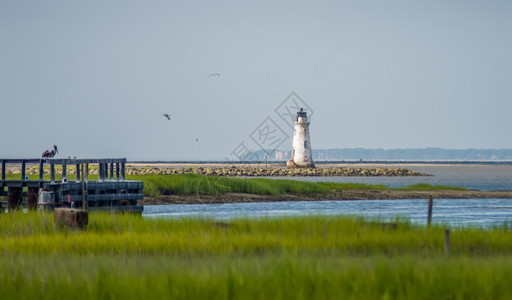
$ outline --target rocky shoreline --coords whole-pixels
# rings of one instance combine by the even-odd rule
[[[300,177],[311,176],[322,176],[326,177],[341,176],[388,176],[392,177],[401,176],[431,176],[426,174],[404,168],[355,168],[343,167],[321,168],[298,168],[292,169],[271,167],[267,168],[241,167],[231,166],[233,167],[202,167],[194,168],[190,167],[186,168],[157,168],[153,167],[145,168],[130,168],[126,170],[126,175],[160,175],[183,174],[198,174],[210,176],[230,176],[253,177],[285,177],[296,176]]]
[[[368,176],[372,177],[379,176],[399,177],[408,176],[431,176],[431,175],[404,168],[383,168],[379,167],[365,168],[341,167],[313,168],[299,168],[289,169],[282,167],[270,167],[266,168],[258,167],[248,167],[233,166],[229,167],[185,167],[181,168],[163,167],[130,167],[126,169],[126,175],[161,175],[184,174],[197,174],[209,176],[252,177],[299,177],[316,176],[320,177],[353,176]],[[26,169],[26,175],[35,175],[39,174],[39,170],[36,166]],[[7,170],[6,174],[20,174],[21,170],[18,168]],[[99,173],[98,168],[89,168],[89,174],[94,175]],[[74,166],[68,166],[67,173],[74,173]],[[55,174],[62,174],[62,169],[56,167]],[[44,169],[43,173],[47,175],[50,174],[50,169]]]

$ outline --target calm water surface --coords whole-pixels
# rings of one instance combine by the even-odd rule
[[[148,217],[178,218],[191,217],[210,218],[223,220],[244,217],[254,218],[308,215],[353,215],[386,220],[393,220],[398,216],[419,224],[426,224],[428,200],[369,200],[347,201],[326,201],[302,202],[278,202],[184,205],[165,205],[145,206],[143,216]],[[373,184],[383,184],[389,187],[400,187],[418,183],[429,183],[435,185],[445,185],[456,186],[479,190],[512,190],[512,165],[420,165],[397,165],[391,167],[404,167],[432,175],[428,177],[287,177],[286,179],[309,181],[351,182]],[[433,222],[455,226],[473,226],[484,227],[501,226],[507,222],[512,223],[512,199],[434,199]]]
[[[428,201],[415,199],[413,200],[369,200],[347,201],[313,201],[242,203],[218,204],[170,205],[163,205],[145,206],[143,216],[147,217],[178,218],[209,218],[223,220],[245,217],[253,218],[291,216],[318,215],[353,215],[384,220],[394,220],[397,216],[407,219],[416,224],[426,224]],[[505,222],[512,223],[512,199],[435,199],[433,210],[433,223],[446,224],[453,226],[472,226],[483,227],[502,226]]]
[[[295,180],[312,181],[347,182],[352,183],[381,184],[390,187],[402,187],[419,183],[428,183],[434,185],[444,185],[460,187],[476,190],[512,190],[512,165],[433,165],[399,165],[391,165],[381,166],[377,165],[376,167],[393,167],[406,168],[434,176],[388,177],[286,177],[273,177],[277,179],[283,179],[283,178]],[[360,167],[356,165],[353,167]]]

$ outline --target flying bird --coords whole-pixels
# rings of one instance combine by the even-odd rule
[[[198,142],[198,138],[196,138],[196,142]]]
[[[208,77],[215,76],[220,77],[222,76],[218,73],[211,73],[213,74],[209,74]]]
[[[167,118],[169,121],[171,119],[169,114],[163,114],[163,116]]]

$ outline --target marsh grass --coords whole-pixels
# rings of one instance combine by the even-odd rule
[[[312,182],[304,182],[292,180],[277,180],[262,178],[233,178],[201,175],[197,174],[175,174],[171,175],[157,175],[127,176],[128,179],[144,181],[144,194],[151,197],[157,197],[163,194],[194,195],[199,195],[204,194],[216,196],[230,192],[235,193],[245,193],[265,195],[281,195],[289,193],[330,193],[330,189],[320,184]]]
[[[379,255],[353,258],[349,257],[302,255],[271,255],[266,256],[240,257],[197,257],[186,259],[163,257],[124,256],[120,257],[102,256],[76,256],[16,258],[0,258],[0,292],[3,297],[50,299],[72,298],[77,299],[231,299],[450,299],[508,299],[512,296],[509,279],[512,274],[512,261],[506,257],[480,258],[463,257],[449,258],[441,257],[420,259],[409,255],[392,258]]]
[[[210,219],[148,219],[131,215],[100,213],[90,213],[90,223],[85,231],[55,227],[51,213],[16,213],[0,214],[0,295],[5,299],[42,298],[105,299],[175,298],[182,299],[337,299],[347,298],[370,299],[382,298],[397,299],[509,299],[512,295],[509,279],[512,274],[512,259],[511,228],[507,225],[487,230],[475,228],[452,228],[452,252],[450,257],[444,256],[444,227],[434,226],[429,229],[411,224],[406,220],[369,220],[353,217],[319,216],[230,220],[221,223]],[[389,230],[378,225],[383,221],[398,222],[397,230]]]
[[[269,252],[284,253],[308,252],[315,253],[338,253],[364,255],[379,253],[390,255],[408,253],[418,253],[424,255],[436,255],[444,253],[444,228],[439,226],[428,229],[412,225],[408,222],[399,219],[370,221],[360,218],[310,216],[306,217],[293,217],[253,219],[236,219],[223,224],[211,219],[148,219],[127,214],[91,213],[87,231],[82,231],[56,227],[53,221],[53,214],[33,212],[26,213],[14,212],[0,215],[0,251],[7,255],[18,254],[120,254],[163,254],[172,256],[193,255],[250,255]],[[477,253],[485,255],[508,253],[512,253],[512,243],[510,243],[510,229],[507,224],[490,230],[471,228],[454,229],[451,243],[453,254],[472,254]],[[398,230],[386,230],[377,223],[391,221],[398,223]]]
[[[126,178],[144,182],[144,194],[151,197],[157,197],[163,194],[190,195],[207,195],[218,196],[229,192],[236,193],[244,193],[264,195],[307,194],[317,193],[322,194],[337,192],[348,189],[373,189],[382,190],[386,189],[409,190],[466,190],[462,188],[443,186],[434,186],[427,184],[418,184],[403,188],[389,188],[383,185],[373,185],[354,183],[314,182],[308,182],[293,180],[261,178],[241,178],[210,176],[195,174],[175,174],[171,175],[147,175],[129,176]]]
[[[164,195],[174,194],[177,195],[208,195],[217,196],[229,193],[243,193],[263,195],[308,194],[325,194],[342,191],[348,189],[370,189],[383,190],[388,189],[418,191],[441,190],[465,190],[465,188],[426,184],[422,183],[400,188],[389,188],[383,185],[374,185],[354,183],[314,182],[308,182],[293,180],[261,178],[243,178],[229,177],[209,176],[197,174],[173,174],[171,175],[139,175],[125,176],[128,180],[144,181],[144,195],[155,198]],[[6,180],[20,180],[20,174],[6,174]],[[72,168],[66,176],[69,181],[73,181],[76,177]],[[90,180],[98,180],[98,174],[92,174],[88,176]],[[37,175],[31,175],[30,180],[37,180]],[[49,181],[50,176],[46,174],[42,178]],[[56,175],[56,181],[63,179],[61,175]]]

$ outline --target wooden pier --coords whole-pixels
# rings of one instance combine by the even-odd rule
[[[57,207],[83,208],[93,210],[109,210],[142,213],[143,207],[137,205],[137,200],[142,199],[143,182],[126,180],[125,175],[126,158],[119,159],[0,159],[1,168],[0,189],[0,196],[7,196],[7,201],[0,202],[2,208],[15,209],[25,205],[30,209],[38,207],[43,207],[51,209]],[[89,179],[89,175],[94,175],[94,180]]]

